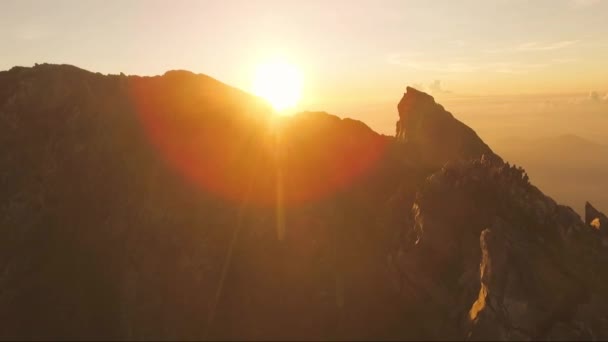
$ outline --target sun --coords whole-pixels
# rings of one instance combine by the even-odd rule
[[[260,65],[256,69],[253,81],[253,92],[257,95],[267,100],[279,114],[286,115],[287,109],[295,107],[298,103],[301,97],[302,89],[302,75],[299,69],[293,65],[282,60],[273,60]]]

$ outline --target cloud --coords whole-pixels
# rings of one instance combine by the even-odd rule
[[[433,94],[442,94],[451,93],[451,91],[444,90],[441,85],[441,81],[439,80],[435,80],[430,84],[428,86],[429,91]]]
[[[30,41],[40,40],[48,37],[52,36],[52,32],[47,28],[41,26],[35,25],[22,25],[12,29],[12,33],[14,37],[19,40]]]
[[[538,61],[515,61],[513,56],[491,56],[495,54],[510,52],[553,51],[563,49],[577,44],[579,40],[565,40],[548,43],[528,42],[513,46],[481,51],[491,55],[480,56],[475,54],[463,55],[461,46],[464,46],[465,42],[456,40],[452,42],[452,47],[443,52],[431,55],[415,51],[410,51],[402,53],[392,53],[387,56],[387,63],[415,70],[445,73],[464,73],[483,72],[506,73],[514,74],[525,73],[557,65],[573,62],[576,59],[563,57],[557,58],[546,57]]]
[[[402,65],[404,60],[414,59],[414,58],[422,56],[422,54],[418,52],[406,52],[404,53],[392,53],[387,56],[387,60],[389,64],[400,65]]]
[[[415,84],[410,85],[414,88],[421,91],[425,91],[426,88],[424,84],[420,83],[413,83]]]
[[[435,81],[430,84],[429,85],[429,90],[433,93],[439,93],[443,92],[443,90],[441,86],[441,81],[439,80],[433,80]]]
[[[420,59],[408,58],[399,58],[393,57],[389,63],[411,69],[445,73],[462,73],[483,72],[506,73],[526,73],[556,65],[567,63],[573,61],[573,59],[554,59],[540,63],[529,63],[507,62],[498,61],[496,62],[476,62],[472,61],[446,62],[435,62],[429,61],[425,58]]]
[[[601,0],[570,0],[570,2],[573,7],[577,7],[579,8],[584,7],[588,7],[597,4],[601,2]]]
[[[604,104],[608,104],[608,93],[602,93],[594,90],[589,92],[586,96],[581,96],[571,99],[569,103],[577,105],[589,105]]]
[[[462,48],[466,46],[468,44],[465,41],[461,40],[455,40],[450,43],[459,48]]]
[[[441,84],[441,80],[434,80],[434,81],[428,84],[418,83],[411,84],[412,87],[418,90],[426,92],[435,95],[448,94],[452,94],[452,91],[447,90],[443,88]]]
[[[399,59],[393,61],[393,65],[394,64],[412,69],[428,71],[433,71],[451,73],[467,73],[477,71],[483,66],[479,65],[475,65],[470,63],[454,62],[445,63],[422,61],[410,59]]]
[[[602,95],[600,92],[596,91],[590,91],[587,97],[587,100],[594,103],[608,103],[608,93],[606,93]]]
[[[486,49],[482,51],[489,54],[507,53],[510,52],[519,52],[542,51],[549,51],[563,49],[574,45],[580,42],[579,40],[564,40],[548,43],[529,42],[514,46]]]
[[[517,50],[522,51],[547,51],[561,49],[575,44],[579,42],[578,40],[563,40],[565,41],[560,41],[547,44],[540,44],[536,42],[531,42],[523,44],[517,47]]]
[[[588,100],[595,102],[600,101],[602,99],[600,95],[597,91],[591,91],[588,96]]]

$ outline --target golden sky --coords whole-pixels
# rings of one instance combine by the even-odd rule
[[[278,55],[299,67],[305,80],[300,107],[304,109],[334,109],[343,112],[352,107],[369,103],[395,102],[407,85],[417,85],[437,94],[491,95],[502,94],[568,93],[597,91],[604,95],[608,86],[608,0],[436,0],[341,0],[325,1],[259,0],[175,1],[141,0],[59,0],[55,1],[3,0],[0,15],[0,69],[45,62],[73,64],[92,71],[146,75],[161,74],[170,69],[185,69],[206,74],[246,90],[251,90],[251,79],[256,66]]]

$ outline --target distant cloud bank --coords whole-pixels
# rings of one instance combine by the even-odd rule
[[[587,100],[597,103],[608,103],[608,93],[606,93],[602,95],[600,92],[596,91],[591,91],[588,96]]]

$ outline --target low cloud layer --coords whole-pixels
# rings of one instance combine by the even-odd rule
[[[570,104],[577,105],[604,105],[608,104],[608,92],[604,92],[592,90],[586,95],[579,96],[571,99],[567,102]]]
[[[608,103],[608,93],[601,94],[600,92],[596,91],[591,91],[588,96],[587,100],[591,102],[598,103]]]

